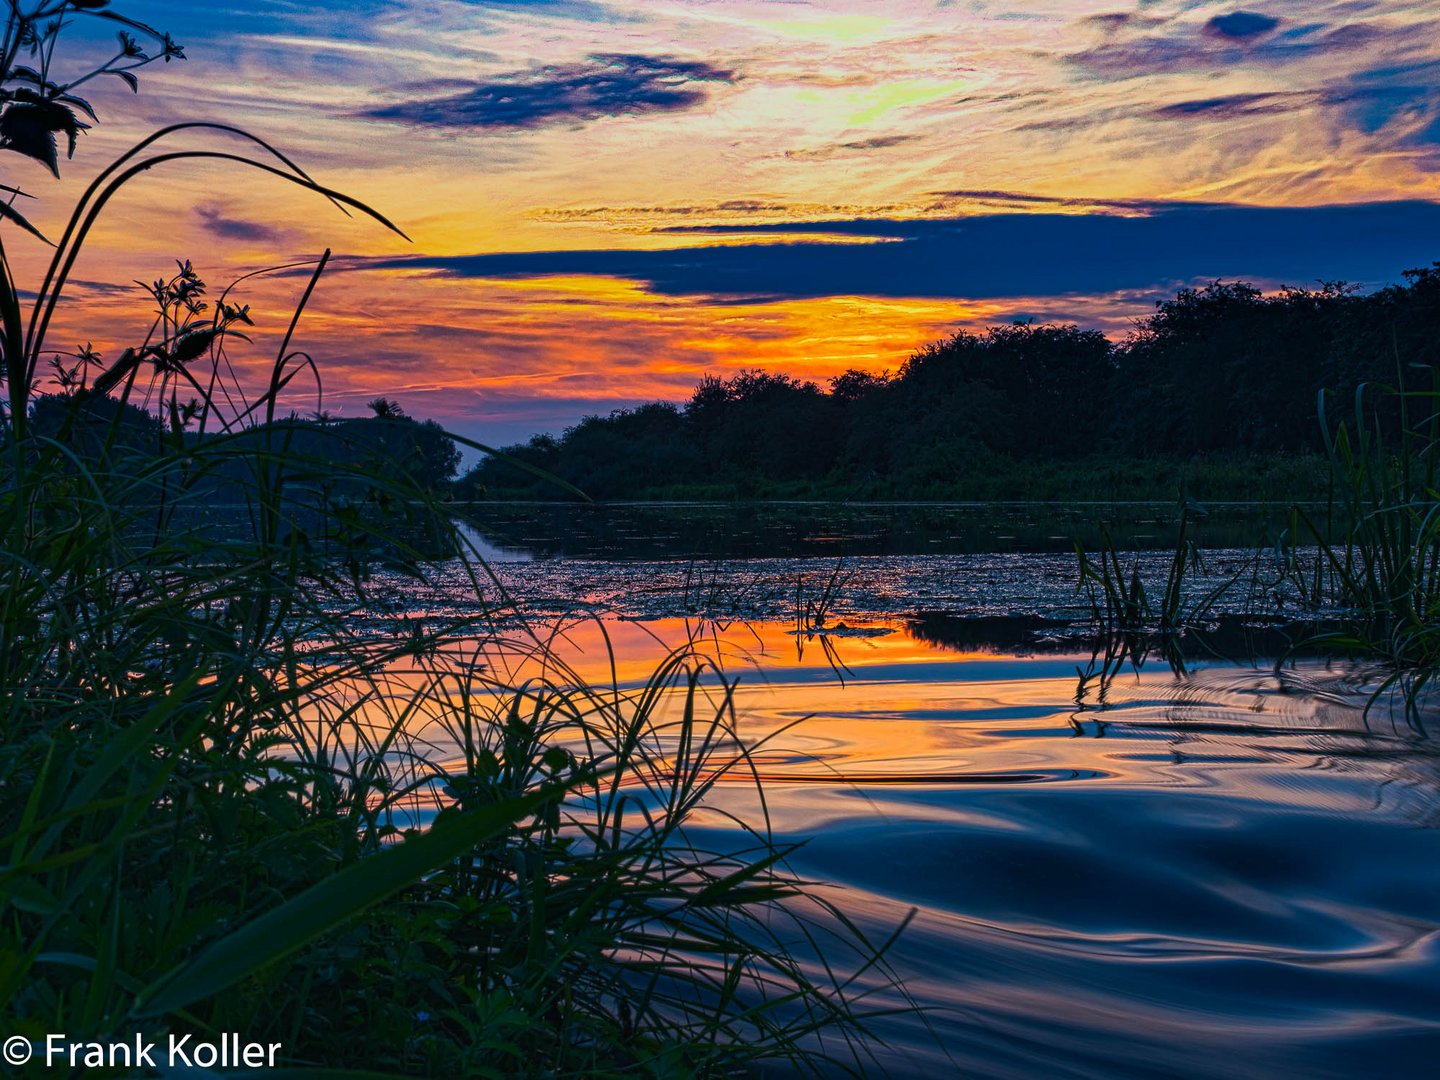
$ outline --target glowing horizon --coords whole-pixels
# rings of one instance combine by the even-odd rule
[[[683,399],[701,376],[758,367],[822,381],[849,368],[894,369],[917,347],[957,329],[1023,318],[1078,322],[1117,334],[1180,286],[1224,276],[1271,286],[1342,277],[1373,288],[1440,257],[1440,211],[1431,199],[1440,159],[1440,18],[1429,3],[1142,3],[1132,8],[1049,0],[1016,12],[980,2],[858,3],[548,0],[400,0],[382,5],[262,3],[248,10],[116,2],[116,8],[173,33],[190,59],[144,70],[138,97],[117,82],[90,95],[102,121],[83,137],[61,185],[21,162],[7,179],[40,197],[26,212],[54,236],[84,180],[145,132],[180,119],[206,118],[246,127],[286,151],[318,179],[387,213],[412,243],[278,183],[218,166],[148,173],[111,205],[80,264],[50,345],[119,349],[145,324],[145,299],[125,286],[190,258],[216,291],[241,273],[334,249],[338,256],[301,323],[300,342],[322,365],[325,408],[345,413],[381,393],[476,438],[499,444],[647,399]],[[249,281],[239,295],[259,321],[254,350],[235,348],[238,366],[264,367],[304,281],[278,274]],[[10,242],[25,287],[45,252],[22,237]]]

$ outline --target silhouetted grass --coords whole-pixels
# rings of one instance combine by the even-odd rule
[[[1299,532],[1318,547],[1319,556],[1308,575],[1308,586],[1342,610],[1346,628],[1324,638],[1329,644],[1380,660],[1390,671],[1381,691],[1397,685],[1413,708],[1440,668],[1440,495],[1436,485],[1440,438],[1440,367],[1418,368],[1430,383],[1420,391],[1406,386],[1403,368],[1394,386],[1364,385],[1356,390],[1351,419],[1324,430],[1334,478],[1330,522],[1319,522],[1301,510],[1295,511]],[[1398,433],[1386,439],[1385,413],[1399,413]],[[1323,423],[1325,402],[1322,394],[1320,409]]]
[[[1077,589],[1089,595],[1099,648],[1090,677],[1099,676],[1102,686],[1127,661],[1137,666],[1154,649],[1182,674],[1185,662],[1169,643],[1204,621],[1217,602],[1244,591],[1243,608],[1254,615],[1264,615],[1267,597],[1279,605],[1290,597],[1322,630],[1300,642],[1307,650],[1322,648],[1380,662],[1383,673],[1371,701],[1396,688],[1413,716],[1417,717],[1426,691],[1440,670],[1440,490],[1436,490],[1440,455],[1440,368],[1424,367],[1431,386],[1423,390],[1409,389],[1401,378],[1393,385],[1362,385],[1355,393],[1351,419],[1330,425],[1322,392],[1318,410],[1331,472],[1328,504],[1323,514],[1297,504],[1291,511],[1291,526],[1270,552],[1258,552],[1247,568],[1197,596],[1186,581],[1201,564],[1201,555],[1187,536],[1190,507],[1181,509],[1174,556],[1160,598],[1151,597],[1135,562],[1127,569],[1107,536],[1095,558],[1076,545],[1080,576]]]
[[[1127,662],[1136,669],[1155,651],[1179,674],[1185,674],[1185,656],[1180,639],[1207,619],[1215,606],[1245,576],[1243,571],[1211,587],[1201,596],[1195,596],[1185,587],[1188,574],[1203,569],[1202,553],[1190,536],[1191,517],[1198,511],[1188,503],[1181,505],[1177,524],[1174,551],[1158,596],[1154,596],[1142,578],[1138,558],[1125,565],[1106,527],[1101,526],[1101,546],[1093,558],[1078,542],[1074,545],[1079,569],[1076,592],[1085,595],[1090,605],[1093,638],[1097,646],[1088,672],[1081,672],[1081,695],[1090,679],[1096,679],[1103,695],[1108,683]]]
[[[0,337],[9,410],[0,457],[0,1007],[7,1035],[107,1042],[176,1031],[280,1042],[288,1065],[431,1075],[726,1075],[769,1060],[809,1073],[858,1070],[871,1050],[866,1017],[901,1002],[877,944],[790,871],[764,820],[729,823],[730,844],[691,836],[692,815],[723,777],[756,779],[734,722],[730,684],[692,647],[675,652],[641,685],[587,685],[509,605],[444,505],[379,446],[367,461],[325,451],[336,432],[283,419],[281,398],[319,370],[291,341],[326,259],[319,259],[258,397],[229,380],[226,350],[249,315],[227,300],[210,307],[190,265],[154,287],[161,314],[149,338],[106,362],[87,348],[63,375],[55,428],[30,422],[48,325],[85,238],[111,196],[144,171],[178,161],[219,160],[266,173],[389,225],[368,207],[320,185],[262,141],[223,125],[177,124],[143,141],[98,176],[77,205],[27,317],[8,269],[0,286]],[[391,617],[372,569],[426,579],[438,552],[455,557],[476,615],[447,618]],[[163,409],[163,425],[126,432],[126,406],[142,392]],[[239,141],[248,152],[166,148],[197,130]],[[210,507],[217,475],[239,508],[219,520]],[[515,682],[503,657],[535,673]]]
[[[284,1043],[289,1061],[447,1075],[721,1073],[754,1060],[786,1059],[805,1071],[854,1065],[865,1048],[865,996],[840,971],[883,973],[882,951],[789,872],[763,821],[736,827],[729,846],[690,840],[688,818],[721,777],[748,769],[725,681],[689,648],[670,656],[641,687],[588,687],[534,635],[502,633],[490,615],[510,615],[478,560],[463,555],[476,618],[359,620],[380,601],[368,576],[374,562],[423,579],[435,547],[464,553],[464,542],[441,505],[385,460],[335,473],[334,459],[289,448],[285,421],[252,425],[222,416],[214,394],[200,406],[217,432],[197,443],[178,425],[142,451],[104,437],[83,457],[59,439],[12,431],[0,494],[0,662],[6,694],[0,769],[0,956],[0,999],[16,1033],[103,1040],[138,1032],[226,1030]],[[202,504],[215,471],[242,475],[243,509],[218,530]],[[519,652],[541,675],[510,686],[493,654]],[[222,363],[212,351],[172,387],[203,385]],[[95,399],[84,386],[67,400],[75,423]]]

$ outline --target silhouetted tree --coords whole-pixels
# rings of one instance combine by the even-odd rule
[[[1353,389],[1362,382],[1416,382],[1415,366],[1440,365],[1440,268],[1439,264],[1405,273],[1405,283],[1364,295],[1338,281],[1266,294],[1249,283],[1217,281],[1164,299],[1121,343],[1074,325],[1018,323],[956,334],[917,350],[893,376],[851,369],[831,379],[827,390],[784,374],[760,371],[704,377],[681,409],[658,403],[586,419],[556,439],[548,437],[507,451],[602,498],[681,491],[738,494],[869,493],[922,497],[993,488],[988,477],[1062,462],[1103,461],[1105,476],[1125,476],[1115,462],[1185,462],[1197,455],[1295,455],[1318,449],[1317,395],[1323,388],[1335,416],[1352,407]],[[555,494],[555,489],[498,461],[485,461],[466,480],[493,493]]]
[[[134,405],[111,396],[80,390],[74,393],[40,395],[33,400],[30,411],[31,432],[61,442],[83,459],[97,459],[106,447],[134,452],[154,453],[158,450],[163,429],[160,420],[152,414]]]

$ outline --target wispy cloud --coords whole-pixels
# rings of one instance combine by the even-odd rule
[[[679,228],[668,223],[676,219],[696,219],[706,222],[742,222],[747,223],[861,217],[870,218],[903,213],[915,213],[922,209],[935,206],[936,196],[918,202],[875,204],[794,202],[758,199],[741,199],[685,204],[653,205],[608,205],[543,209],[539,214],[542,219],[559,222],[594,222],[644,231],[672,231]]]
[[[1331,26],[1312,24],[1289,34],[1274,32],[1281,24],[1279,19],[1243,11],[1213,17],[1201,25],[1181,22],[1145,23],[1141,33],[1127,33],[1131,23],[1114,24],[1099,44],[1070,53],[1066,58],[1070,64],[1096,77],[1129,79],[1184,72],[1217,72],[1243,65],[1260,68],[1283,66],[1322,55],[1358,49],[1376,42],[1387,34],[1383,27],[1355,22]]]
[[[573,124],[614,116],[675,111],[693,107],[707,99],[706,83],[733,83],[737,74],[704,62],[665,57],[628,54],[596,54],[584,62],[502,75],[457,93],[404,101],[363,111],[362,117],[430,127],[470,129],[523,129],[555,124]]]
[[[1187,100],[1155,108],[1151,115],[1164,120],[1231,119],[1238,117],[1290,112],[1323,101],[1323,95],[1304,91],[1264,92],[1235,94],[1216,97]]]
[[[231,216],[223,207],[215,204],[202,204],[195,207],[195,214],[202,226],[209,234],[226,239],[258,244],[276,244],[287,238],[285,231],[255,220]]]
[[[830,144],[824,146],[787,150],[785,156],[793,160],[829,160],[836,157],[868,153],[879,150],[887,150],[917,141],[924,137],[917,134],[888,134]]]
[[[463,0],[467,4],[483,11],[492,11],[513,17],[519,15],[572,20],[593,23],[613,23],[635,21],[638,15],[625,11],[622,7],[590,0]]]
[[[1151,212],[1165,209],[1174,205],[1163,200],[1089,198],[1081,196],[1053,196],[999,189],[953,189],[931,193],[934,197],[949,203],[958,202],[982,205],[1033,208],[1038,206],[1072,208],[1089,212]]]

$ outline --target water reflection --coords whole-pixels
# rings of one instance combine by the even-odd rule
[[[642,681],[665,645],[698,635],[725,658],[745,736],[756,742],[798,720],[758,756],[770,821],[781,838],[811,838],[793,860],[799,872],[843,889],[835,898],[878,935],[919,909],[890,957],[924,1004],[945,1049],[912,1017],[887,1022],[896,1075],[1059,1076],[1429,1076],[1440,1037],[1440,758],[1435,742],[1381,707],[1366,713],[1365,673],[1313,660],[1281,669],[1210,664],[1181,679],[1148,669],[1116,678],[1103,709],[1076,700],[1076,670],[1088,654],[1040,649],[1018,656],[986,647],[945,649],[895,623],[890,634],[833,640],[849,673],[843,685],[817,650],[796,650],[793,624],[700,624],[677,621],[577,623],[564,636],[567,658],[581,674],[624,685]],[[739,778],[718,788],[694,829],[726,831],[732,814],[755,821],[757,794]]]
[[[849,503],[827,502],[666,503],[491,502],[468,504],[463,511],[501,561],[514,557],[558,557],[601,560],[723,559],[938,555],[1029,552],[1071,553],[1076,539],[1092,550],[1101,542],[1101,523],[1120,548],[1144,550],[1173,546],[1177,513],[1175,503]],[[1289,506],[1258,503],[1208,503],[1203,518],[1192,524],[1193,536],[1208,548],[1248,547],[1261,538],[1276,538],[1289,524]]]
[[[1432,1075],[1440,1024],[1440,745],[1382,702],[1366,710],[1373,673],[1318,659],[1247,666],[1200,660],[1183,679],[1152,667],[1120,672],[1101,703],[1076,691],[1090,654],[1055,640],[1008,652],[1002,634],[948,634],[917,620],[854,620],[868,634],[827,634],[789,622],[604,619],[546,623],[549,660],[517,641],[478,640],[467,662],[508,683],[557,671],[622,696],[641,686],[673,647],[692,641],[733,679],[741,735],[754,745],[766,801],[740,772],[718,785],[688,826],[693,842],[733,843],[737,821],[768,821],[780,840],[807,840],[790,861],[798,874],[834,885],[828,895],[879,940],[915,910],[889,958],[928,1013],[930,1027],[905,1014],[880,1022],[892,1075],[1011,1077],[1415,1077]],[[423,731],[438,760],[458,752],[437,723]]]

